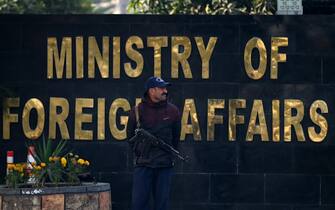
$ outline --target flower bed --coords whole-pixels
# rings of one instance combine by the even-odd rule
[[[27,162],[14,163],[13,160],[7,161],[7,166],[6,185],[0,185],[0,210],[20,210],[31,209],[42,210],[50,209],[54,210],[89,209],[98,209],[107,210],[111,209],[111,202],[110,185],[107,183],[96,183],[88,171],[90,162],[72,153],[66,151],[66,141],[62,140],[57,143],[49,139],[45,140],[43,137],[42,141],[34,143],[32,147],[27,144],[28,152]],[[81,182],[88,178],[89,182]],[[9,152],[13,155],[12,151]]]
[[[54,142],[50,139],[46,140],[44,139],[38,143],[34,143],[34,146],[28,146],[28,163],[7,163],[6,185],[15,189],[21,185],[32,184],[33,187],[44,187],[47,182],[57,185],[68,182],[74,185],[79,185],[81,182],[80,177],[89,174],[87,171],[90,164],[89,161],[79,157],[71,152],[67,152],[65,147],[67,142],[63,140],[58,142],[57,146],[53,146]]]

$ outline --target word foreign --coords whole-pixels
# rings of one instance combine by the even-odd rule
[[[269,141],[278,142],[282,141],[289,142],[293,140],[293,130],[295,134],[297,141],[303,142],[307,139],[313,142],[322,142],[328,134],[328,123],[325,115],[328,113],[328,107],[326,102],[322,100],[316,100],[307,106],[310,108],[305,112],[305,105],[301,100],[297,99],[272,100],[270,104],[263,105],[263,101],[259,99],[252,100],[247,103],[247,99],[207,99],[207,141],[215,141],[217,131],[226,134],[228,141],[242,140],[240,136],[236,136],[237,127],[244,130],[245,136],[244,140],[249,141],[253,141],[257,135],[262,141]],[[11,126],[18,127],[19,117],[25,137],[29,139],[38,139],[44,131],[52,139],[58,138],[80,140],[93,140],[95,136],[97,140],[105,140],[106,136],[106,124],[105,119],[108,115],[108,120],[109,130],[113,138],[117,140],[124,140],[127,138],[126,129],[128,118],[128,114],[131,106],[128,100],[124,98],[117,98],[111,101],[108,112],[106,112],[106,98],[77,98],[69,100],[65,98],[57,97],[50,97],[48,102],[49,112],[46,111],[44,103],[40,100],[36,98],[32,98],[27,101],[21,106],[20,98],[5,98],[4,102],[3,117],[3,132],[2,137],[6,140],[10,139],[11,130]],[[195,141],[201,141],[203,138],[203,128],[199,125],[206,120],[198,117],[196,105],[204,103],[203,101],[196,101],[192,98],[188,98],[184,100],[183,111],[181,121],[181,127],[180,140],[185,141],[189,135]],[[60,136],[56,136],[56,127],[59,130]],[[136,98],[135,104],[139,103],[142,99]],[[264,107],[271,107],[271,110],[265,110]],[[271,113],[271,118],[264,113]],[[47,133],[45,129],[45,125],[48,125]],[[46,114],[48,117],[48,123],[46,123]],[[307,128],[307,133],[303,130]],[[68,130],[74,127],[74,130]],[[247,123],[245,119],[249,119]],[[272,136],[268,135],[272,132]]]

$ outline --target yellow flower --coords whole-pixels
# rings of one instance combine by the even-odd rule
[[[42,164],[40,164],[43,169],[46,165],[46,163],[42,162],[40,163]]]
[[[37,170],[41,170],[42,169],[41,166],[37,165],[39,166],[35,166],[36,171]]]
[[[11,163],[10,162],[7,166],[8,169],[10,170],[14,169],[15,165]]]
[[[67,163],[67,162],[66,158],[62,157],[61,159],[61,163],[63,167],[65,167]]]
[[[80,158],[80,160],[79,158],[77,162],[81,165],[82,165],[86,162],[84,160]]]
[[[53,157],[49,157],[49,162],[52,162],[53,161]]]
[[[85,165],[89,166],[90,164],[88,160],[86,160],[85,163]]]

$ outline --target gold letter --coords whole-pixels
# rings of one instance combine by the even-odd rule
[[[124,127],[122,130],[118,129],[116,120],[117,116],[117,112],[120,108],[124,110],[126,112],[130,110],[130,105],[127,99],[122,98],[118,98],[114,100],[110,107],[109,112],[109,126],[113,137],[117,140],[123,140],[127,138],[126,128],[128,120],[128,116],[120,116],[120,124],[124,126]]]
[[[217,37],[210,37],[206,49],[204,45],[203,38],[201,37],[195,37],[196,43],[201,57],[202,63],[202,78],[205,79],[209,79],[209,62],[215,46],[217,39]]]
[[[194,99],[185,99],[185,103],[182,117],[181,124],[181,133],[180,140],[185,140],[185,138],[186,134],[193,134],[194,140],[201,140],[201,135],[200,128],[197,115]],[[188,124],[188,120],[191,115],[191,124]]]
[[[308,127],[308,132],[310,139],[314,142],[322,142],[326,136],[328,131],[328,124],[326,118],[321,115],[317,113],[317,109],[321,109],[321,113],[328,113],[328,107],[326,102],[322,100],[317,100],[315,101],[314,101],[310,108],[310,117],[313,122],[321,128],[319,129],[321,129],[319,133],[316,133],[315,128],[311,126],[312,127]]]
[[[168,40],[166,36],[163,36],[159,37],[148,37],[147,39],[147,43],[148,47],[153,47],[154,49],[154,76],[159,77],[161,77],[161,48],[163,47],[167,47],[168,45]]]
[[[278,100],[272,100],[272,137],[274,142],[279,142],[280,140],[280,101]]]
[[[10,139],[10,124],[13,123],[17,123],[18,121],[18,114],[14,114],[10,113],[10,108],[13,107],[19,107],[20,99],[21,98],[4,98],[3,103],[3,139]]]
[[[53,77],[54,62],[55,60],[56,74],[57,79],[62,79],[63,75],[65,59],[66,57],[66,77],[67,79],[72,78],[72,41],[71,37],[64,37],[62,41],[61,51],[61,55],[59,57],[59,53],[57,45],[57,39],[53,37],[49,37],[48,40],[48,79],[52,79]]]
[[[82,140],[92,140],[93,138],[93,132],[90,130],[84,130],[82,129],[82,125],[85,121],[87,123],[92,123],[92,115],[90,114],[83,114],[83,108],[93,108],[93,99],[91,98],[76,98],[75,111],[75,139]]]
[[[82,78],[84,77],[83,68],[83,37],[76,37],[76,77],[77,79]]]
[[[136,106],[140,104],[142,102],[142,98],[136,98],[135,103]]]
[[[135,78],[140,76],[142,72],[144,64],[143,57],[139,52],[132,48],[133,45],[135,44],[137,48],[142,49],[143,47],[143,42],[141,38],[137,36],[132,36],[130,37],[129,37],[126,43],[126,53],[128,57],[132,60],[136,62],[137,65],[136,68],[132,68],[130,62],[128,62],[124,64],[124,68],[126,75],[132,78]]]
[[[248,76],[252,79],[257,80],[261,78],[264,74],[266,70],[267,60],[267,55],[266,48],[263,42],[260,38],[254,37],[250,39],[246,45],[244,52],[244,63],[246,72]],[[252,57],[252,49],[257,48],[259,52],[260,56],[260,60],[258,69],[256,70],[253,68],[251,59]]]
[[[250,118],[248,128],[246,137],[246,141],[252,141],[255,134],[261,134],[261,137],[262,141],[268,141],[269,139],[267,128],[262,100],[254,100]],[[259,125],[256,125],[257,117],[259,120]]]
[[[172,39],[171,54],[171,77],[174,78],[178,78],[179,72],[179,62],[181,65],[186,79],[187,78],[192,78],[192,73],[189,64],[187,60],[189,57],[191,53],[191,48],[192,48],[190,40],[188,37],[174,37],[173,35]],[[179,49],[180,49],[182,45],[184,51],[180,53]]]
[[[120,37],[113,37],[113,78],[120,78]]]
[[[109,37],[107,36],[103,36],[103,54],[101,55],[98,45],[96,41],[95,37],[91,36],[89,37],[88,50],[88,77],[90,78],[94,78],[95,76],[95,60],[97,64],[102,78],[108,78],[109,76]]]
[[[288,46],[288,38],[286,37],[272,37],[271,42],[271,79],[277,79],[278,77],[278,62],[286,62],[286,54],[284,53],[278,53],[278,47],[283,46]]]
[[[291,141],[291,126],[293,125],[296,132],[297,137],[298,141],[305,141],[305,138],[302,126],[300,122],[301,122],[304,116],[304,106],[302,100],[288,99],[284,101],[284,141],[289,142]],[[293,108],[297,110],[297,112],[296,116],[292,116],[291,112]]]
[[[22,117],[22,124],[24,135],[29,139],[37,139],[42,133],[44,128],[45,120],[45,112],[44,107],[41,101],[35,98],[33,98],[26,102],[26,103],[23,110]],[[37,124],[35,130],[32,130],[30,126],[30,113],[33,108],[37,111]]]
[[[49,138],[51,139],[55,139],[56,137],[56,124],[58,124],[62,139],[70,139],[69,133],[67,125],[65,121],[67,118],[69,114],[69,104],[68,100],[64,98],[50,97],[49,118]],[[57,107],[61,108],[61,112],[57,114]]]
[[[239,124],[243,124],[244,122],[244,116],[242,115],[237,115],[236,110],[236,109],[241,108],[245,108],[246,106],[246,100],[244,99],[232,99],[230,100],[229,101],[229,140],[232,141],[236,140],[236,125]]]
[[[208,99],[208,113],[207,132],[207,141],[212,141],[214,140],[215,132],[215,124],[223,124],[223,116],[217,115],[215,115],[215,109],[223,109],[224,107],[224,100],[222,99]]]
[[[97,138],[99,140],[104,140],[105,138],[105,99],[103,98],[98,98],[98,117]]]

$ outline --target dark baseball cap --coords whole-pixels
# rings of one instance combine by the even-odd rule
[[[157,77],[152,76],[148,78],[145,84],[145,94],[150,88],[159,87],[164,87],[171,86],[171,83],[167,82],[166,82],[162,79],[158,77]]]

